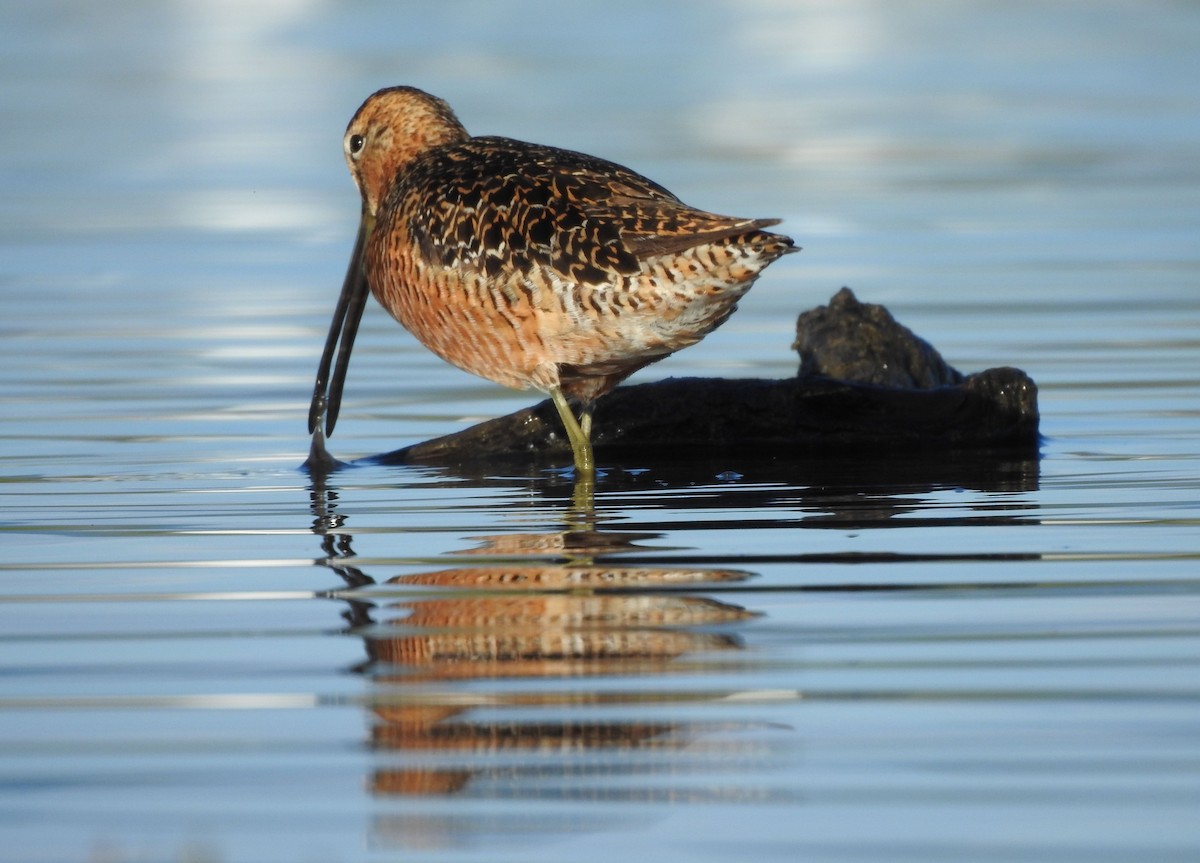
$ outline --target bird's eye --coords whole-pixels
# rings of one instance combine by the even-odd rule
[[[351,157],[356,157],[360,155],[365,145],[365,137],[360,134],[354,134],[349,137],[347,143],[347,148]]]

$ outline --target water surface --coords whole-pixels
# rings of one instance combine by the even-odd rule
[[[2,30],[0,264],[6,313],[1,324],[0,845],[11,860],[714,860],[1194,860],[1200,852],[1200,530],[1200,173],[1200,11],[1190,4],[614,3],[594,12],[532,4],[63,3],[9,10]],[[699,207],[780,218],[805,250],[773,266],[725,328],[640,375],[789,376],[794,315],[850,284],[864,301],[883,303],[964,371],[1018,365],[1039,381],[1045,443],[1039,456],[760,459],[608,465],[592,513],[575,510],[568,476],[531,469],[481,477],[365,463],[316,480],[302,471],[306,401],[359,207],[339,154],[343,125],[368,92],[392,83],[414,83],[449,99],[469,128],[581,149],[635,166]],[[444,366],[374,308],[366,317],[333,450],[346,459],[392,450],[532,402]]]

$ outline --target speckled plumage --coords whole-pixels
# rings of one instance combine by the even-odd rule
[[[359,249],[367,285],[380,304],[438,356],[465,370],[510,387],[560,391],[586,407],[633,372],[701,339],[728,318],[764,267],[794,248],[790,238],[763,230],[778,220],[728,218],[691,208],[661,186],[617,164],[583,154],[497,137],[470,137],[445,102],[411,87],[380,90],[364,103],[349,124],[345,138],[347,162],[363,196],[364,227]]]

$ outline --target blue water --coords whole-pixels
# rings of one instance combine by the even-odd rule
[[[17,861],[485,860],[1190,861],[1200,857],[1200,170],[1200,7],[1182,3],[610,3],[594,9],[526,3],[62,3],[6,9],[0,33],[0,280],[5,298],[0,333],[0,857]],[[782,219],[804,250],[775,264],[720,332],[634,378],[790,376],[794,317],[849,284],[863,301],[882,303],[965,372],[1014,364],[1038,381],[1045,439],[1039,458],[877,458],[608,465],[591,515],[573,510],[568,479],[539,469],[472,479],[444,469],[360,466],[315,484],[304,472],[306,400],[356,225],[359,202],[341,159],[341,130],[371,90],[413,83],[448,99],[469,129],[580,149],[630,165],[707,210]],[[390,450],[526,406],[534,400],[450,369],[371,308],[356,354],[332,451],[345,459]]]

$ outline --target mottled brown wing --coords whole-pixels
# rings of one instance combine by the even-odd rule
[[[535,267],[548,267],[572,282],[599,284],[639,271],[641,259],[683,250],[702,243],[753,231],[775,221],[734,219],[690,209],[664,187],[615,163],[578,153],[501,138],[484,137],[437,149],[410,167],[395,184],[389,204],[407,220],[406,228],[427,261],[446,267],[481,269],[491,276],[529,271]]]
[[[678,201],[667,201],[614,197],[611,203],[613,210],[606,216],[621,225],[621,233],[626,246],[640,259],[661,255],[676,254],[697,246],[751,233],[780,223],[780,219],[751,219],[723,216],[694,209]]]

